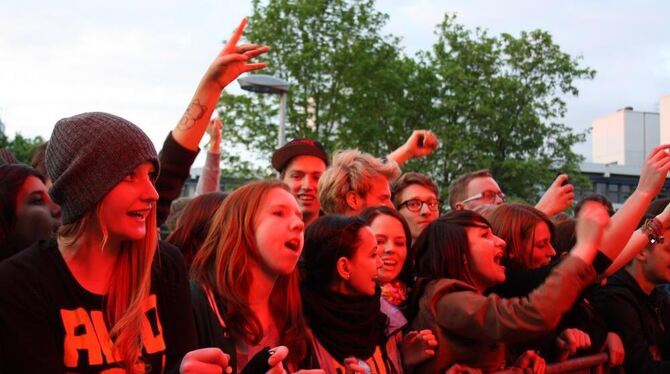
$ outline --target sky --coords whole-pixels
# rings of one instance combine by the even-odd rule
[[[87,0],[3,0],[0,4],[0,116],[10,137],[19,132],[25,136],[49,136],[53,125],[61,118],[88,111],[106,111],[131,120],[147,133],[158,149],[185,109],[202,75],[242,17],[251,13],[250,0],[193,0],[189,1],[123,0],[109,1]],[[596,79],[576,82],[580,92],[578,98],[567,98],[568,112],[563,122],[578,132],[590,128],[592,120],[627,106],[644,111],[658,111],[659,97],[670,93],[670,25],[667,21],[670,5],[668,1],[545,0],[378,0],[376,7],[390,16],[383,32],[401,37],[403,50],[409,55],[430,48],[436,39],[434,31],[446,12],[457,14],[457,21],[470,29],[481,28],[494,35],[505,32],[517,35],[524,30],[542,29],[550,32],[563,51],[582,58],[580,63],[597,71]],[[575,151],[591,159],[591,138],[575,147]],[[236,82],[226,90],[241,92]],[[204,164],[204,158],[199,156],[195,166]]]

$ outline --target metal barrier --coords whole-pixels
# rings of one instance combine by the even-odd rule
[[[608,362],[608,357],[607,353],[600,353],[598,354],[570,359],[562,362],[550,364],[547,365],[545,373],[548,374],[604,374],[610,372],[607,362]],[[531,373],[530,369],[525,369],[511,368],[506,370],[495,372],[495,374],[508,374]]]

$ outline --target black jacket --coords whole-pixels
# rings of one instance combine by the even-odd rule
[[[666,331],[670,317],[668,301],[655,290],[649,295],[645,294],[636,281],[624,268],[609,278],[606,286],[600,288],[591,295],[592,302],[604,318],[609,328],[620,336],[624,344],[625,352],[624,366],[627,372],[634,373],[670,373],[670,338]]]

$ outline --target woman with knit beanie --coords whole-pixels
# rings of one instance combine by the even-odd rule
[[[76,372],[131,372],[152,373],[175,372],[190,373],[229,372],[228,357],[217,348],[193,350],[197,345],[185,264],[178,249],[157,239],[157,201],[159,197],[155,184],[159,168],[158,156],[150,140],[137,126],[122,118],[107,113],[93,112],[62,119],[55,126],[46,151],[46,169],[53,183],[49,193],[62,210],[62,224],[57,239],[38,243],[0,264],[0,372],[53,373]],[[248,59],[268,49],[253,45],[237,46],[243,27],[239,27],[233,38],[210,66],[195,96],[210,96],[245,71],[254,70],[265,65],[245,63]],[[188,109],[184,118],[169,137],[179,146],[190,149],[198,136],[199,122]]]

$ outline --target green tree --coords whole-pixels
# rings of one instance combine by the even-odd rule
[[[0,148],[7,148],[12,152],[18,161],[29,165],[36,148],[46,141],[40,136],[29,138],[24,137],[19,133],[17,133],[14,138],[10,140],[5,134],[0,133]]]
[[[423,65],[432,67],[439,83],[439,93],[433,109],[437,111],[439,120],[433,126],[444,142],[437,158],[430,161],[435,167],[430,174],[445,186],[455,177],[463,173],[481,168],[489,168],[508,194],[520,198],[534,201],[540,190],[546,188],[555,176],[553,170],[560,170],[570,173],[574,182],[584,182],[577,168],[583,157],[574,153],[571,148],[574,144],[584,141],[585,134],[575,132],[560,122],[566,111],[565,96],[579,94],[574,82],[579,79],[592,79],[596,71],[579,66],[579,61],[561,50],[553,41],[549,33],[539,30],[521,33],[518,38],[506,33],[496,37],[479,28],[473,32],[456,23],[454,16],[446,15],[436,32],[438,39],[430,52],[422,53],[420,59]]]
[[[403,55],[398,46],[400,42],[398,38],[381,35],[381,30],[388,17],[374,9],[374,1],[312,0],[278,0],[263,4],[259,1],[253,1],[253,13],[246,34],[249,40],[273,47],[267,58],[269,66],[263,73],[275,75],[292,83],[288,97],[287,138],[308,137],[319,139],[329,151],[341,148],[358,147],[374,154],[384,154],[402,144],[411,131],[424,115],[420,108],[430,104],[430,96],[424,96],[425,103],[416,103],[420,95],[413,93],[417,89],[423,90],[429,84],[419,84],[418,79],[426,75],[416,61]],[[268,160],[276,145],[278,100],[275,96],[248,94],[237,96],[225,94],[221,98],[222,119],[226,125],[223,139],[228,145],[243,144],[259,158]],[[224,162],[232,165],[239,161],[234,154]],[[233,171],[241,169],[234,166]]]
[[[458,24],[453,15],[446,15],[436,30],[437,40],[432,49],[408,58],[402,51],[399,38],[381,32],[389,17],[374,9],[374,0],[280,0],[265,2],[255,0],[247,34],[248,40],[273,47],[267,58],[269,66],[263,73],[277,76],[291,82],[288,98],[287,138],[310,137],[320,140],[328,150],[356,147],[373,154],[383,155],[401,145],[413,129],[427,128],[437,133],[443,145],[432,157],[409,162],[404,169],[423,172],[434,178],[446,193],[446,186],[460,174],[482,168],[490,168],[507,193],[513,197],[535,201],[540,190],[546,188],[554,176],[553,170],[559,169],[570,173],[574,182],[580,182],[578,165],[582,158],[570,149],[573,145],[584,140],[585,134],[576,133],[561,122],[566,112],[565,96],[579,94],[574,83],[580,79],[593,79],[595,71],[579,66],[579,60],[563,52],[546,31],[523,32],[517,37],[507,34],[492,36],[482,29],[471,31]],[[270,175],[272,171],[257,166],[253,159],[268,160],[276,145],[278,100],[274,95],[246,94],[240,95],[224,94],[220,101],[220,114],[225,124],[224,137],[225,149],[243,145],[251,156],[246,158],[239,152],[228,156],[224,176],[251,177]]]

